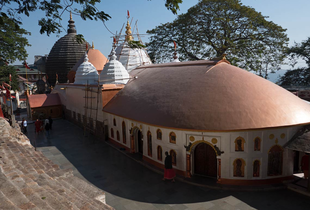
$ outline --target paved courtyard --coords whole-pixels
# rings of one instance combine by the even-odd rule
[[[252,192],[216,190],[203,187],[196,186],[182,182],[171,183],[162,181],[162,175],[155,172],[145,167],[104,142],[97,141],[93,138],[83,136],[83,129],[65,120],[55,120],[53,126],[49,139],[42,133],[36,135],[34,132],[34,124],[29,124],[27,135],[32,142],[36,140],[38,148],[43,154],[57,164],[63,169],[72,169],[75,175],[91,183],[106,192],[106,202],[117,210],[156,210],[160,209],[167,210],[183,210],[187,209],[194,210],[200,210],[204,209],[215,210],[240,210],[253,209],[272,210],[309,209],[310,205],[310,197],[304,196],[289,190],[265,191],[256,191]]]

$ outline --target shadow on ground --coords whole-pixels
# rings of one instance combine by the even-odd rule
[[[34,132],[34,125],[30,123],[27,136],[33,143],[35,139],[39,150],[63,169],[72,168],[77,176],[84,179],[106,192],[114,196],[113,202],[123,201],[125,199],[139,202],[157,204],[190,204],[202,203],[202,209],[207,209],[208,201],[212,201],[213,207],[221,207],[216,209],[225,209],[225,205],[229,204],[236,207],[235,209],[248,209],[251,207],[257,209],[308,209],[310,205],[310,198],[285,189],[276,191],[243,192],[219,190],[196,186],[181,182],[172,183],[162,181],[162,175],[154,172],[126,156],[116,149],[103,142],[99,141],[95,138],[91,136],[87,137],[83,137],[83,129],[65,120],[55,120],[53,126],[50,137],[46,138],[42,132],[37,136]],[[190,209],[191,207],[182,205],[175,208],[170,208],[171,205],[167,209]],[[113,205],[108,202],[109,205]]]

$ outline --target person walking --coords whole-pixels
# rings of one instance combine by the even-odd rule
[[[175,182],[175,179],[174,179],[176,175],[174,170],[172,166],[172,158],[166,150],[165,155],[166,155],[165,162],[164,176],[163,181],[168,180],[172,180],[170,181]]]
[[[301,163],[301,168],[304,174],[304,178],[307,179],[309,178],[309,154],[306,153],[302,158]]]
[[[49,137],[49,133],[50,127],[49,121],[47,118],[45,121],[45,126],[44,127],[46,132],[46,136]]]
[[[50,130],[52,130],[53,119],[51,117],[50,115],[48,119],[49,121]]]
[[[23,126],[23,130],[24,134],[27,134],[27,120],[23,118],[22,124]]]
[[[39,133],[40,131],[41,125],[41,123],[38,118],[35,123],[35,133]]]

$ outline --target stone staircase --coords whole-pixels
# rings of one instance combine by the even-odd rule
[[[0,118],[0,210],[22,209],[45,210],[67,210],[65,209],[99,210],[114,209],[105,203],[105,196],[104,192],[73,175],[72,170],[62,170],[50,160],[45,157],[42,153],[34,150],[29,141],[18,129],[11,128],[7,122],[2,118]]]

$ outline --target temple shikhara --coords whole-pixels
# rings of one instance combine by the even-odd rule
[[[242,185],[270,184],[279,183],[292,178],[294,166],[300,163],[294,159],[294,152],[286,147],[306,125],[310,125],[310,108],[309,104],[277,85],[260,77],[232,65],[224,57],[208,60],[179,62],[176,51],[171,57],[172,63],[153,64],[144,47],[133,47],[133,41],[138,40],[131,31],[131,26],[127,20],[125,34],[116,36],[108,59],[98,50],[94,49],[94,44],[90,45],[86,42],[80,44],[73,38],[76,34],[74,22],[70,16],[68,34],[57,41],[52,48],[47,59],[46,68],[49,84],[54,86],[51,94],[29,97],[29,114],[35,119],[41,114],[62,116],[80,126],[87,132],[93,133],[102,140],[110,142],[130,153],[137,153],[145,161],[159,168],[164,168],[164,154],[166,150],[172,155],[172,164],[177,174],[189,178],[195,175],[201,175],[214,180],[221,184]],[[57,98],[57,102],[38,107],[40,99],[49,101],[53,98]]]

